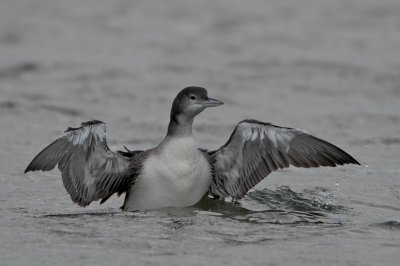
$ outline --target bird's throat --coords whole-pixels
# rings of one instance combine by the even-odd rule
[[[192,134],[192,129],[193,119],[184,119],[178,115],[174,118],[175,119],[170,120],[168,128],[167,136],[180,136],[184,137],[185,136],[191,136]]]

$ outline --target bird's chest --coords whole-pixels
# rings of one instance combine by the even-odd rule
[[[180,138],[168,141],[159,153],[151,157],[145,161],[142,173],[138,178],[134,191],[136,202],[134,205],[139,205],[138,208],[182,207],[183,206],[190,206],[198,202],[205,194],[208,190],[211,180],[211,175],[209,163],[201,152],[197,148],[192,138]]]
[[[176,179],[182,181],[189,180],[193,177],[201,173],[201,169],[205,166],[203,162],[204,160],[203,156],[199,150],[195,146],[193,139],[189,138],[184,138],[180,139],[172,140],[166,144],[164,148],[156,158],[157,164],[152,165],[152,168],[157,171],[167,179]]]

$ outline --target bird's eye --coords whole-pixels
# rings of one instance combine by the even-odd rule
[[[192,95],[193,96],[190,96],[191,101],[192,100],[195,100],[196,98],[196,97]]]

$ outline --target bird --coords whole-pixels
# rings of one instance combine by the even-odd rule
[[[119,196],[125,192],[125,198],[121,210],[132,211],[173,207],[187,207],[195,205],[205,197],[220,200],[230,199],[236,201],[244,197],[246,193],[273,171],[291,166],[306,168],[325,166],[334,167],[338,165],[361,164],[345,151],[326,141],[295,128],[283,127],[252,119],[246,119],[238,123],[226,143],[216,150],[210,151],[198,148],[192,134],[192,126],[195,117],[207,108],[221,106],[223,102],[209,97],[206,88],[191,86],[180,91],[173,101],[167,133],[158,146],[145,150],[129,150],[112,152],[108,147],[106,137],[106,124],[98,120],[83,122],[80,127],[74,128],[69,127],[63,134],[39,153],[26,168],[25,173],[32,171],[51,171],[57,164],[62,177],[63,185],[74,203],[84,207],[95,201],[105,202],[115,193]]]

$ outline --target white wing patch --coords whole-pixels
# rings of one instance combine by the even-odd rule
[[[94,139],[101,141],[105,141],[106,137],[106,124],[104,123],[98,123],[100,124],[95,124],[79,128],[80,129],[65,132],[62,136],[67,138],[69,142],[70,142],[74,145],[81,145],[86,141],[90,134],[93,134],[96,138]]]
[[[267,137],[271,141],[275,148],[278,148],[279,145],[284,145],[288,149],[290,149],[289,144],[292,139],[293,139],[294,135],[284,128],[278,128],[281,130],[277,131],[274,127],[274,129],[269,128],[262,125],[252,124],[245,122],[239,124],[239,128],[242,136],[243,142],[250,141],[255,142],[258,138],[261,142]]]

